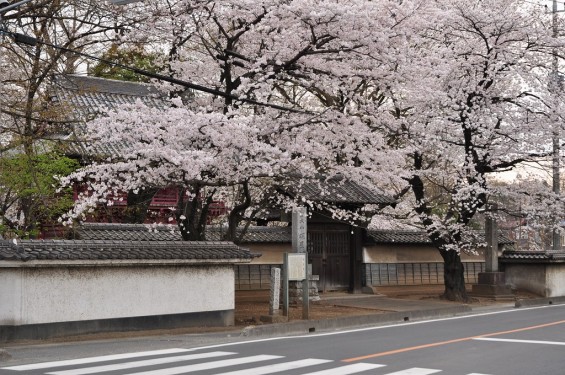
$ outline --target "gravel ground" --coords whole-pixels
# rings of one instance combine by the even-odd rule
[[[263,315],[267,315],[269,311],[269,291],[262,290],[260,291],[236,291],[235,320],[236,326],[242,326],[264,324],[259,318]],[[331,301],[352,295],[342,292],[330,292],[321,295],[321,301],[310,303],[310,320],[327,319],[344,316],[375,314],[390,312],[381,310],[351,307],[336,305]],[[460,304],[459,302],[451,302],[440,299],[443,289],[442,285],[426,285],[424,286],[385,286],[377,288],[378,293],[390,298],[394,298],[410,300],[435,300],[449,303]],[[483,306],[501,304],[507,304],[513,300],[503,300],[499,301],[489,298],[483,298],[471,297],[468,303],[472,306]],[[301,306],[290,306],[289,311],[290,321],[303,319]],[[530,293],[517,291],[515,295],[515,299],[539,298],[540,297]],[[470,292],[471,285],[467,288]]]

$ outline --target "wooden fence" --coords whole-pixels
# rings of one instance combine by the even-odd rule
[[[365,270],[364,285],[378,286],[381,285],[424,285],[443,284],[444,264],[440,262],[434,262],[432,263],[389,263],[365,264]],[[466,283],[476,283],[478,280],[478,272],[484,272],[484,262],[466,262],[464,265]]]
[[[247,290],[270,289],[270,277],[272,268],[281,268],[283,265],[235,265],[235,286],[236,290]]]
[[[380,285],[428,285],[443,284],[443,263],[439,262],[433,262],[431,263],[389,263],[365,264],[363,279],[363,285],[379,286]],[[271,269],[276,267],[281,269],[282,265],[274,264],[276,265],[235,265],[235,284],[236,290],[246,290],[269,289]],[[465,279],[467,283],[474,283],[478,282],[478,272],[484,272],[484,262],[465,262]]]

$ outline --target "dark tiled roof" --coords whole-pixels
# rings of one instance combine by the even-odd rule
[[[242,240],[242,243],[292,243],[292,238],[291,227],[275,227],[255,226],[248,228]],[[222,231],[217,228],[210,228],[207,232],[207,238],[211,240],[219,240],[222,236]]]
[[[138,99],[148,106],[162,108],[165,106],[165,102],[160,98],[159,93],[155,87],[147,84],[128,82],[92,77],[82,76],[66,75],[57,77],[54,89],[55,93],[55,99],[60,103],[65,103],[70,104],[75,112],[77,120],[86,120],[90,119],[94,116],[124,104],[135,104]]]
[[[183,239],[176,225],[163,225],[155,226],[139,224],[118,224],[96,223],[85,223],[78,228],[77,233],[78,238],[85,240],[122,240],[145,241],[179,241]],[[249,227],[241,243],[291,243],[291,227]],[[208,227],[206,232],[207,240],[214,241],[221,241],[225,230],[219,227]]]
[[[155,226],[139,224],[85,223],[78,228],[77,233],[78,238],[85,240],[122,240],[145,241],[178,241],[182,239],[176,225],[163,225]],[[375,243],[420,244],[432,244],[424,231],[373,230],[369,230],[368,235],[371,241]],[[244,236],[242,243],[291,243],[292,239],[291,227],[276,227],[250,226]],[[207,227],[207,240],[220,241],[226,228],[214,227]],[[499,239],[499,244],[513,244],[511,240],[500,234]],[[479,234],[479,240],[484,241],[484,234]]]
[[[0,260],[27,260],[25,254],[21,248],[14,244],[10,241],[6,240],[0,240]]]
[[[369,237],[376,243],[388,243],[411,244],[431,244],[431,241],[425,231],[409,231],[387,230],[369,230],[368,233]],[[514,243],[503,235],[499,233],[499,237],[498,240],[500,245],[510,244]],[[483,233],[477,233],[478,241],[482,242],[486,241]]]
[[[422,231],[404,231],[382,230],[369,230],[368,235],[370,239],[377,243],[390,243],[413,244],[429,244],[430,240],[426,233]]]
[[[355,182],[344,178],[338,175],[328,179],[310,180],[302,180],[298,177],[291,178],[283,183],[281,187],[292,195],[316,202],[360,204],[379,204],[392,205],[396,203],[394,199],[386,195],[375,187],[370,187],[363,186]]]
[[[66,139],[67,153],[83,155],[87,153],[81,142],[85,142],[85,123],[94,118],[124,104],[134,104],[139,100],[147,106],[155,108],[166,108],[166,103],[160,96],[156,88],[147,84],[119,81],[93,77],[68,75],[57,76],[53,89],[53,100],[62,106],[61,110],[69,112],[69,120],[74,121],[72,135]],[[106,143],[103,149],[95,150],[97,155],[112,155],[117,153],[120,148],[119,144]]]
[[[245,249],[228,242],[198,242],[176,241],[101,241],[79,240],[22,240],[16,245],[8,241],[0,241],[0,260],[133,260],[230,260],[251,259],[256,256]]]
[[[565,261],[565,251],[561,250],[532,251],[527,251],[513,250],[511,251],[504,251],[501,260],[510,261],[534,261],[532,262],[541,261],[550,261],[554,260],[559,261]]]
[[[182,237],[176,225],[167,225],[151,226],[140,224],[123,224],[101,223],[83,223],[77,230],[77,238],[84,240],[117,240],[140,241],[181,241]]]

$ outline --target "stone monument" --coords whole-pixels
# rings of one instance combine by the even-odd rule
[[[487,216],[485,224],[485,234],[487,245],[485,251],[485,272],[478,273],[478,283],[472,285],[471,296],[493,298],[499,300],[504,300],[515,299],[510,286],[505,283],[505,273],[499,271],[498,260],[498,226],[495,218]],[[497,205],[490,205],[492,211],[496,213]]]

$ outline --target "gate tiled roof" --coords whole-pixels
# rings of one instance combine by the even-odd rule
[[[323,202],[340,204],[367,204],[392,205],[396,203],[394,199],[386,195],[379,189],[373,186],[368,187],[351,180],[347,179],[340,175],[337,175],[329,178],[307,179],[302,179],[299,177],[292,177],[282,182],[281,189],[295,196],[308,200],[316,202]]]

